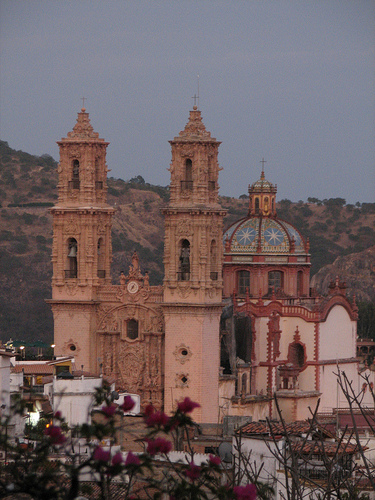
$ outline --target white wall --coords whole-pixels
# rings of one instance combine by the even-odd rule
[[[58,379],[54,377],[53,382],[45,385],[44,393],[48,395],[54,412],[59,411],[66,420],[67,424],[71,426],[90,422],[90,412],[93,406],[93,397],[96,388],[102,387],[102,378]]]

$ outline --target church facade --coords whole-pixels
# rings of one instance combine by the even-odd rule
[[[219,174],[218,151],[220,143],[206,130],[199,110],[194,105],[185,128],[171,142],[172,158],[170,166],[170,201],[165,209],[164,286],[152,286],[147,273],[142,274],[138,256],[134,253],[128,274],[121,274],[119,286],[112,284],[110,277],[111,253],[111,227],[114,210],[107,202],[106,142],[93,130],[87,112],[83,107],[72,131],[58,143],[60,149],[58,202],[51,210],[53,218],[53,269],[51,305],[54,317],[55,355],[74,355],[76,366],[90,372],[115,377],[118,390],[140,394],[143,409],[149,403],[169,413],[186,395],[201,405],[194,414],[199,423],[219,423],[227,416],[252,416],[254,420],[275,414],[272,397],[276,393],[286,418],[292,420],[308,416],[307,412],[321,397],[321,408],[328,409],[344,403],[338,400],[335,373],[338,363],[352,378],[358,378],[358,360],[356,356],[356,306],[346,298],[345,285],[337,280],[332,286],[327,297],[318,296],[310,288],[310,262],[309,245],[297,229],[276,217],[276,186],[266,180],[263,170],[259,180],[249,187],[249,214],[223,231],[224,212],[219,203]]]

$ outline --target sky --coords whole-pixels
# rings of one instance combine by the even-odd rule
[[[185,126],[199,86],[199,106],[206,127],[219,142],[220,195],[237,197],[248,192],[248,185],[260,178],[261,160],[265,159],[265,177],[278,186],[277,200],[307,201],[308,196],[322,199],[341,197],[349,203],[375,202],[375,2],[371,0],[131,0],[0,0],[0,139],[8,142],[10,147],[36,155],[49,154],[58,159],[58,141],[73,128],[84,97],[86,108],[95,131],[109,142],[107,161],[111,176],[127,180],[140,174],[148,183],[166,186],[169,182],[170,147],[169,143]]]

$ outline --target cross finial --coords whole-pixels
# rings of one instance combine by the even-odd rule
[[[83,110],[85,110],[85,100],[88,98],[83,97],[81,98],[83,102],[82,109]]]
[[[262,160],[260,162],[262,165],[262,173],[264,173],[264,165],[266,162],[266,161],[263,157]]]
[[[197,76],[197,94],[193,94],[195,95],[191,98],[194,99],[194,109],[199,108],[199,73]]]

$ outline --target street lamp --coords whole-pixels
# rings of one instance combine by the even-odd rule
[[[24,359],[25,359],[25,346],[21,345],[20,347],[21,355],[21,360]]]

